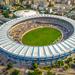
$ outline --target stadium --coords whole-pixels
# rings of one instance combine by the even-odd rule
[[[58,60],[63,59],[68,56],[75,52],[75,21],[71,19],[64,17],[53,15],[45,15],[37,14],[39,15],[30,16],[24,17],[26,16],[18,18],[7,22],[3,24],[0,28],[0,53],[9,59],[16,62],[20,62],[30,64],[35,62],[39,64],[50,64],[50,65]],[[36,36],[35,38],[32,36]],[[37,33],[38,35],[38,36],[36,35]],[[54,36],[55,35],[57,36]],[[49,39],[50,38],[52,39]]]

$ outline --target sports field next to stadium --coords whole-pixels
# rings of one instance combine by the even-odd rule
[[[34,46],[43,46],[50,45],[56,43],[56,42],[61,40],[62,36],[62,35],[61,31],[55,28],[47,27],[44,27],[40,28],[34,29],[26,33],[22,36],[22,40],[21,38],[23,44],[25,45]]]

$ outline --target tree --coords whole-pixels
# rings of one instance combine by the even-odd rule
[[[70,57],[68,59],[70,63],[72,61],[72,57]]]
[[[4,10],[3,13],[4,17],[9,18],[9,11],[8,10]]]
[[[65,59],[65,63],[69,64],[72,60],[72,57],[69,57],[66,61]]]
[[[75,60],[73,62],[75,65]]]
[[[56,75],[52,73],[53,72],[48,71],[47,74],[48,75]]]
[[[8,63],[7,65],[7,69],[11,69],[13,66],[13,64],[12,63]]]
[[[60,60],[56,62],[56,66],[59,67],[64,66],[64,62],[61,60]]]
[[[24,0],[20,0],[21,5],[23,1]]]
[[[34,0],[32,0],[31,3],[34,4]]]
[[[49,1],[49,3],[48,7],[54,7],[54,2],[53,1]]]
[[[33,70],[35,71],[31,72],[29,70],[28,75],[42,75],[42,72],[38,70]]]
[[[66,70],[70,67],[67,65],[65,65],[64,68]]]
[[[16,69],[9,75],[19,75],[20,74],[19,70],[16,70]]]
[[[38,68],[38,64],[37,63],[33,63],[32,65],[34,69]]]
[[[64,66],[64,63],[61,59],[60,64],[62,66]]]

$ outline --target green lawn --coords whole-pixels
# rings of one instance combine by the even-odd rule
[[[53,44],[53,42],[57,40],[59,38],[63,37],[62,36],[62,33],[58,30],[54,28],[46,27],[42,27],[44,28],[40,28],[32,30],[25,34],[22,38],[22,42],[24,45],[35,46],[44,46]],[[59,39],[59,40],[60,40],[61,39]]]

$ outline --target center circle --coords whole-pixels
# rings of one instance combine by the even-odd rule
[[[56,28],[48,27],[39,27],[41,28],[36,28],[27,32],[22,35],[21,41],[24,45],[35,46],[43,46],[55,44],[56,42],[61,41],[62,37],[62,35],[61,31]]]

